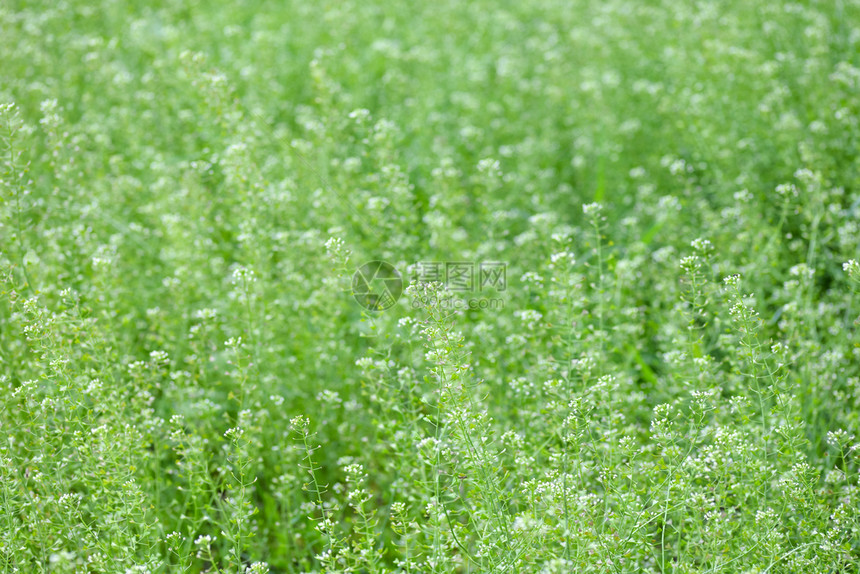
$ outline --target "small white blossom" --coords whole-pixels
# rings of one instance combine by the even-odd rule
[[[582,207],[583,213],[588,217],[596,217],[600,215],[603,210],[603,206],[599,203],[594,203],[584,204]]]
[[[740,283],[740,278],[741,278],[739,274],[735,274],[724,277],[723,281],[726,286],[731,287],[737,287]]]
[[[713,245],[709,240],[701,238],[697,238],[691,242],[691,246],[697,251],[702,254],[710,253],[714,249]]]

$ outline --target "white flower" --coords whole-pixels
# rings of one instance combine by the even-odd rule
[[[534,310],[526,309],[528,310],[515,311],[514,315],[520,318],[526,325],[529,330],[533,330],[539,322],[543,316],[540,312]]]
[[[310,422],[307,416],[299,415],[290,419],[290,424],[296,431],[305,432],[309,426]]]
[[[855,437],[842,429],[839,429],[834,431],[828,431],[826,437],[826,441],[831,447],[839,449],[844,448],[849,442],[853,441]]]
[[[210,320],[216,317],[217,313],[215,309],[208,308],[204,308],[195,311],[193,315],[194,318],[200,320]]]
[[[690,272],[701,269],[702,265],[701,260],[697,255],[683,257],[680,261],[680,267],[686,271]]]
[[[233,283],[236,284],[252,283],[256,281],[256,279],[254,271],[248,268],[242,266],[238,266],[234,268],[232,275]]]
[[[339,238],[335,237],[330,237],[324,244],[327,250],[331,252],[338,252],[345,245],[343,240]]]
[[[808,267],[805,263],[803,263],[796,265],[792,266],[789,270],[789,274],[794,277],[810,278],[815,274],[815,270]]]
[[[709,240],[701,238],[697,238],[691,242],[691,246],[697,251],[704,254],[708,253],[713,250],[713,244]]]
[[[369,119],[371,115],[369,110],[363,108],[359,108],[352,111],[348,114],[349,119],[353,120],[360,124],[365,122]]]
[[[344,160],[342,164],[343,169],[348,173],[355,173],[359,171],[361,167],[361,159],[357,157],[349,157]]]
[[[726,286],[731,287],[737,287],[740,283],[740,278],[741,278],[739,274],[735,274],[724,277],[723,281]]]
[[[681,159],[676,159],[670,163],[668,167],[671,174],[673,175],[677,175],[689,172],[692,172],[692,167],[687,164],[685,160]]]
[[[477,165],[477,169],[479,173],[492,177],[497,177],[501,175],[501,170],[499,161],[491,158],[486,158],[479,161]]]
[[[363,357],[355,361],[356,366],[360,368],[365,370],[371,368],[374,364],[373,358],[368,357]]]
[[[269,399],[275,406],[279,407],[283,405],[285,401],[284,397],[280,395],[271,395],[270,394]]]
[[[575,264],[575,259],[574,254],[567,251],[552,253],[550,257],[551,261],[551,266],[555,266],[557,264],[563,263],[571,265]]]
[[[235,427],[225,431],[224,436],[232,441],[236,441],[240,439],[244,434],[244,430],[239,427]]]
[[[583,213],[588,217],[595,217],[600,215],[604,207],[599,203],[595,202],[594,203],[584,204],[582,207]]]
[[[543,281],[543,277],[536,273],[531,271],[522,274],[521,280],[525,283],[534,283],[540,285]]]
[[[751,201],[755,198],[750,191],[746,189],[741,190],[733,194],[733,198],[737,201],[746,203]]]
[[[791,183],[784,183],[777,186],[775,190],[778,194],[784,197],[798,197],[798,191],[795,185]]]
[[[267,574],[269,571],[269,567],[267,563],[263,562],[255,562],[248,566],[245,570],[245,574]]]
[[[327,389],[317,393],[316,398],[319,402],[331,405],[341,404],[342,400],[340,397],[338,392]]]

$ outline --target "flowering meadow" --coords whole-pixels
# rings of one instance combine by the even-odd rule
[[[0,573],[439,574],[689,573],[808,574],[860,573],[860,0],[570,0],[393,2],[384,0],[3,0],[0,14]]]

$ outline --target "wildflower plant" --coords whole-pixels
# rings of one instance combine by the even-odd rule
[[[858,187],[860,5],[855,2],[636,2],[632,0],[409,3],[363,2],[127,3],[33,0],[0,6],[0,572],[276,573],[855,572],[860,568],[860,416],[860,207]],[[459,305],[445,278],[402,283],[390,295],[357,290],[356,274],[366,262],[404,272],[423,262],[499,264],[507,274],[490,307]]]

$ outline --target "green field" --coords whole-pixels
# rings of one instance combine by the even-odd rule
[[[548,0],[502,1],[0,0],[0,572],[293,574],[860,573],[860,0]]]

